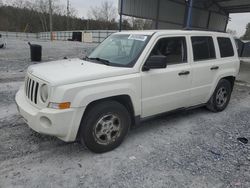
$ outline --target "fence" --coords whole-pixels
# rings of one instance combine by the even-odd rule
[[[103,41],[106,38],[113,33],[118,32],[114,30],[85,30],[83,31],[59,31],[53,32],[53,39],[56,40],[65,40],[72,39],[73,32],[82,32],[83,34],[86,33],[91,33],[92,35],[92,41],[95,43],[99,43]],[[38,33],[38,38],[45,40],[50,40],[51,35],[50,32],[40,32],[42,33]]]
[[[82,32],[83,34],[86,33],[91,33],[92,35],[92,42],[96,43],[100,43],[101,42],[106,38],[113,33],[118,32],[114,30],[79,30],[77,31],[54,31],[53,34],[53,40],[65,40],[72,39],[73,32]],[[0,31],[0,34],[5,38],[29,38],[33,39],[50,40],[51,36],[51,32],[30,33],[12,32]]]
[[[28,33],[16,32],[0,31],[0,35],[1,34],[3,38],[34,38],[32,39],[38,38],[38,34],[36,33]]]

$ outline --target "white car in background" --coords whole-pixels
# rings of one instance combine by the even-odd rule
[[[136,124],[142,120],[156,115],[175,110],[199,106],[205,106],[213,112],[223,111],[229,103],[235,79],[239,71],[240,63],[235,42],[232,36],[225,33],[179,30],[159,30],[157,31],[130,31],[113,34],[103,42],[84,60],[78,59],[62,60],[30,66],[27,72],[24,85],[16,95],[16,101],[19,111],[29,126],[37,132],[55,136],[67,142],[79,140],[87,146],[91,151],[99,153],[110,151],[121,144],[128,132],[131,125]]]

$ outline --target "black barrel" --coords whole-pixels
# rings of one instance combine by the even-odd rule
[[[73,32],[72,37],[72,41],[77,41],[82,42],[82,32]]]
[[[42,58],[42,46],[40,45],[28,43],[30,47],[31,62],[32,61],[40,62]]]

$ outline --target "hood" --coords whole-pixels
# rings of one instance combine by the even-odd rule
[[[133,69],[129,68],[119,67],[114,67],[96,63],[86,61],[79,59],[69,59],[63,60],[55,61],[33,65],[28,68],[28,73],[45,81],[50,83],[52,85],[59,85],[70,84],[79,82],[88,81],[123,75],[133,73]]]

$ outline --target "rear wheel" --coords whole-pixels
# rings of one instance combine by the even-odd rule
[[[80,133],[80,138],[81,142],[85,144],[87,148],[96,153],[101,153],[110,151],[114,149],[120,145],[124,139],[128,132],[129,128],[131,124],[131,118],[129,113],[127,109],[121,104],[115,101],[105,101],[92,105],[83,119],[81,126]]]
[[[230,100],[232,91],[232,87],[231,83],[227,80],[225,79],[221,79],[223,80],[220,80],[212,96],[206,106],[210,111],[215,112],[220,112],[224,110],[227,107]]]

